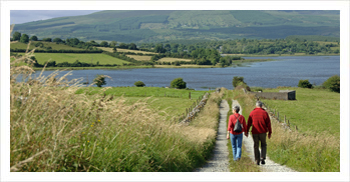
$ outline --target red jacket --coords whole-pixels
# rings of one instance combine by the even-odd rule
[[[230,115],[228,126],[228,132],[229,130],[231,134],[237,135],[247,131],[246,128],[247,130],[246,122],[244,116],[241,115],[237,113],[236,114]],[[235,123],[236,125],[237,119],[238,117],[239,121],[242,125],[242,132],[238,133],[234,132],[233,130]]]
[[[268,114],[264,109],[260,108],[255,108],[250,114],[248,120],[248,125],[247,130],[248,132],[250,128],[252,125],[252,134],[256,134],[265,133],[267,132],[272,133],[271,124],[271,122]]]

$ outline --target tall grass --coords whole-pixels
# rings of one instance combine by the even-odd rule
[[[295,131],[290,131],[286,129],[276,120],[272,119],[272,131],[273,131],[271,139],[267,139],[267,154],[273,161],[292,168],[297,171],[308,172],[340,172],[340,143],[338,137],[331,135],[326,132],[321,132],[312,134],[308,133],[302,133]],[[253,110],[255,106],[255,99],[253,95],[244,94],[241,90],[235,90],[236,95],[235,99],[237,99],[246,112],[242,112],[246,119],[249,115],[249,112]]]
[[[110,95],[97,94],[91,95],[75,94],[80,87],[78,80],[69,82],[63,77],[57,78],[58,71],[47,77],[40,76],[32,79],[33,69],[28,66],[14,67],[14,63],[21,61],[17,59],[11,62],[11,82],[10,87],[11,91],[10,106],[10,159],[11,171],[141,171],[190,171],[202,164],[211,152],[215,135],[218,111],[217,102],[220,96],[213,94],[209,98],[208,103],[204,110],[192,124],[188,126],[179,124],[165,119],[165,117],[150,109],[145,101],[139,101],[131,104],[123,97],[114,97]],[[16,82],[16,77],[19,73],[24,78],[30,78],[29,80],[23,79],[23,82]],[[30,53],[22,57],[22,59],[30,57]]]

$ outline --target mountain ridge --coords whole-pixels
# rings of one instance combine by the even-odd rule
[[[317,11],[319,10],[301,11],[290,10],[280,11],[246,10],[194,10],[192,11],[182,10],[107,10],[85,15],[55,18],[46,20],[37,21],[16,25],[13,30],[30,35],[35,35],[40,38],[51,37],[56,37],[64,39],[75,37],[85,41],[92,40],[103,41],[101,40],[139,43],[146,42],[155,42],[184,39],[193,40],[220,40],[242,38],[264,39],[265,38],[271,39],[284,38],[291,35],[319,35],[324,36],[339,37],[340,31],[340,22],[339,11]]]

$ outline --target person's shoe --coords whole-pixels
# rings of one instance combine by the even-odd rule
[[[256,164],[259,165],[260,165],[260,161],[258,160],[256,160]]]
[[[265,159],[261,159],[261,164],[264,165],[265,165]]]
[[[237,158],[236,162],[237,160],[237,162],[240,161],[240,158]]]

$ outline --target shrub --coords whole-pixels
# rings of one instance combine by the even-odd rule
[[[137,87],[142,87],[146,86],[142,81],[138,81],[133,84]]]
[[[106,85],[106,83],[105,78],[108,76],[104,75],[96,75],[95,79],[93,80],[97,87],[102,87],[102,85]]]
[[[184,82],[182,78],[177,78],[173,80],[170,85],[172,87],[170,88],[175,88],[182,89],[186,88],[186,82]]]
[[[298,87],[303,88],[312,88],[312,84],[308,81],[308,79],[304,80],[299,80]]]
[[[244,77],[240,77],[237,76],[233,77],[233,79],[232,83],[233,87],[234,87],[238,86],[241,81],[242,83],[246,84],[244,81]]]
[[[340,77],[337,75],[335,75],[331,77],[326,80],[323,84],[324,87],[332,91],[332,92],[336,92],[340,93]]]

